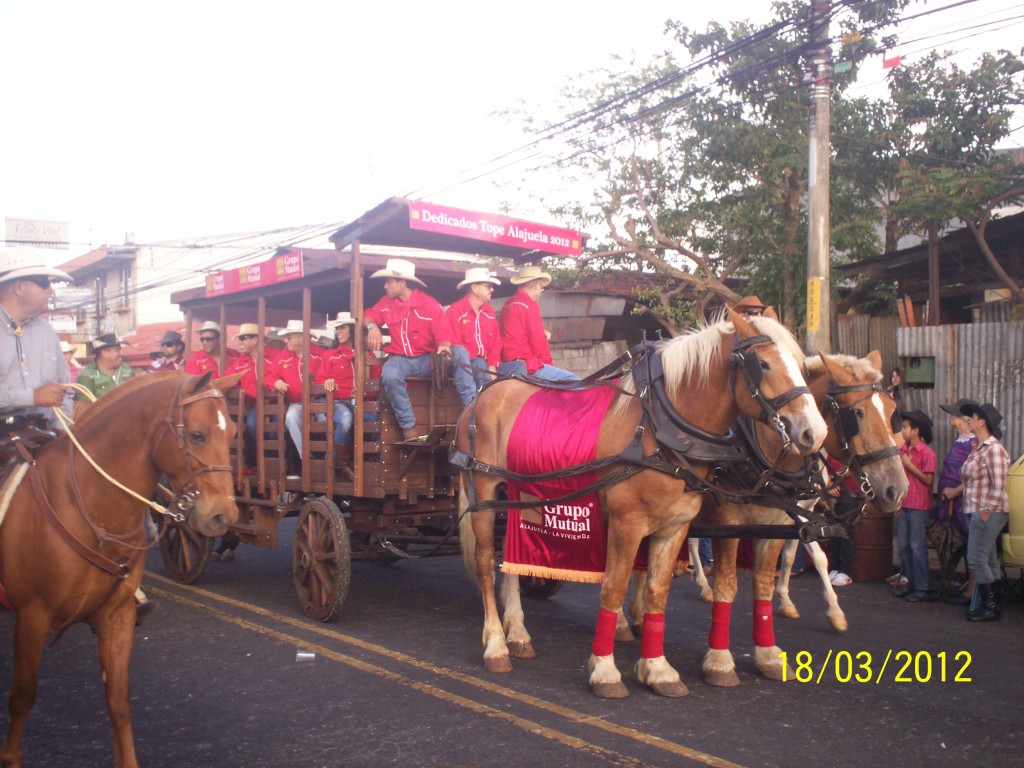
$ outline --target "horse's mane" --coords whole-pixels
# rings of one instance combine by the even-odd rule
[[[877,382],[882,380],[882,373],[873,367],[867,359],[843,354],[830,354],[829,358],[834,362],[847,369],[856,380],[864,382]],[[809,375],[814,376],[823,375],[826,370],[820,356],[814,355],[806,358],[805,365]]]
[[[154,386],[171,378],[181,378],[187,374],[177,371],[159,371],[136,376],[102,396],[95,402],[82,409],[75,422],[74,427],[79,428],[89,423],[96,418],[105,414],[107,410],[118,407],[125,398],[132,396],[136,391]]]
[[[697,328],[687,328],[678,336],[659,343],[656,347],[656,354],[660,355],[665,377],[666,392],[674,399],[678,397],[681,383],[693,378],[698,386],[705,384],[711,367],[720,353],[722,336],[735,332],[733,324],[723,319],[724,309],[707,324]],[[784,326],[770,318],[762,316],[749,318],[758,333],[769,337],[783,353],[791,355],[799,364],[803,363],[805,356],[796,340]],[[635,389],[632,377],[625,377],[619,387],[626,392],[633,393]],[[618,398],[611,408],[618,410],[625,409],[628,398]]]

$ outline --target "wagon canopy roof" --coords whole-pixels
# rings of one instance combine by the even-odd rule
[[[575,256],[579,254],[589,235],[551,225],[395,197],[385,201],[339,229],[329,238],[339,248],[346,248],[356,241],[368,245],[390,246],[469,254],[508,259],[520,264],[534,262],[551,255]]]

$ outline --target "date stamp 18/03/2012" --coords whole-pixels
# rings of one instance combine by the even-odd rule
[[[881,684],[886,679],[898,684],[940,682],[967,683],[972,682],[969,671],[972,660],[971,652],[963,650],[952,652],[911,651],[907,650],[894,651],[890,649],[884,657],[877,656],[868,651],[829,651],[820,663],[810,651],[801,651],[792,656],[784,652],[779,655],[783,665],[783,682],[788,681],[787,661],[791,659],[794,663],[793,678],[796,682],[820,684],[831,680],[841,683]]]

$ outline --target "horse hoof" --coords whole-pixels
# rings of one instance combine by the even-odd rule
[[[654,683],[650,684],[652,691],[660,696],[672,698],[677,698],[689,695],[689,689],[679,680],[670,682]]]
[[[799,619],[800,615],[797,609],[791,605],[786,607],[780,607],[777,612],[780,617],[791,619]]]
[[[510,656],[519,659],[530,659],[535,658],[537,654],[533,647],[531,642],[527,641],[512,641],[507,644]],[[511,669],[511,664],[508,668]]]
[[[702,591],[700,598],[702,602],[709,603],[714,603],[714,596],[713,591],[709,590],[707,591]]]
[[[714,671],[709,671],[705,672],[704,677],[705,682],[709,685],[717,687],[735,687],[740,685],[740,680],[735,671],[736,670]]]
[[[507,673],[512,671],[512,665],[508,654],[503,656],[488,658],[485,659],[485,670],[490,673]]]
[[[629,627],[617,627],[615,633],[615,642],[631,642],[635,640],[634,635]]]
[[[592,688],[594,695],[600,698],[611,699],[619,699],[629,697],[629,692],[626,686],[621,681],[614,683],[600,683],[592,684]]]
[[[773,664],[758,668],[759,675],[766,679],[783,682],[794,679],[794,671],[787,665]]]
[[[843,617],[829,619],[830,626],[837,632],[843,633],[848,630],[848,623],[844,615]]]

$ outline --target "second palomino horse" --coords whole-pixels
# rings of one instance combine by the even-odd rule
[[[630,574],[642,539],[648,538],[648,578],[643,622],[644,644],[636,670],[639,680],[663,696],[681,696],[689,692],[663,653],[664,611],[675,561],[689,524],[699,511],[708,466],[666,446],[669,431],[683,430],[717,439],[726,434],[741,410],[753,418],[768,418],[785,433],[793,452],[806,456],[818,449],[827,429],[801,374],[802,353],[792,336],[776,321],[763,317],[748,319],[734,312],[727,321],[662,343],[634,366],[634,379],[624,378],[600,424],[595,457],[613,461],[597,471],[601,512],[607,533],[607,558],[601,583],[600,608],[588,667],[591,689],[600,697],[616,698],[629,695],[614,661],[615,618],[625,599]],[[462,469],[460,534],[467,563],[481,591],[484,608],[483,644],[485,669],[494,673],[511,671],[510,655],[530,658],[534,653],[520,613],[506,616],[508,641],[495,602],[495,508],[501,487],[508,475],[506,450],[515,419],[538,387],[519,380],[502,380],[486,387],[460,417],[453,458]],[[637,470],[612,485],[600,483],[629,463]],[[649,373],[638,388],[634,382],[642,365]],[[627,460],[622,455],[631,444],[635,449]]]

